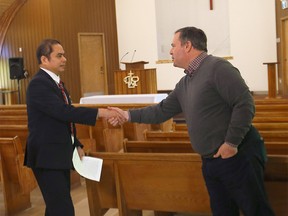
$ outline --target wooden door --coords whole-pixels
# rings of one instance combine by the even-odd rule
[[[78,33],[79,58],[80,66],[80,74],[81,94],[82,96],[101,95],[107,94],[107,76],[106,65],[105,48],[104,33]]]
[[[281,39],[282,37],[281,50],[281,62],[283,77],[283,95],[288,95],[288,17],[284,18],[286,19],[282,19],[281,32],[282,32]]]

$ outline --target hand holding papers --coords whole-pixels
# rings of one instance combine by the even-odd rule
[[[82,161],[79,156],[76,148],[73,153],[73,157],[72,160],[76,171],[82,176],[88,179],[96,181],[100,181],[100,179],[102,168],[103,161],[102,159],[84,156],[82,157]]]

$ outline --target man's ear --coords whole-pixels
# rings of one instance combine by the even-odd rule
[[[185,50],[188,52],[190,52],[193,48],[191,41],[187,41],[185,44]]]
[[[44,56],[41,56],[40,60],[41,58],[41,63],[44,64],[45,64],[49,61],[47,57],[43,55]]]

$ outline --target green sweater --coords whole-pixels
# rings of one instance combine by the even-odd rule
[[[177,114],[182,112],[185,118],[188,128],[191,143],[194,150],[204,157],[211,157],[225,141],[236,145],[240,144],[251,125],[255,110],[253,98],[248,88],[237,69],[227,61],[223,59],[209,55],[205,58],[196,71],[193,78],[186,75],[177,83],[175,89],[162,101],[159,104],[143,108],[129,110],[131,122],[148,123],[159,123],[167,120]]]

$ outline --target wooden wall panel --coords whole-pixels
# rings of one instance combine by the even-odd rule
[[[25,67],[30,75],[28,79],[20,80],[21,92],[21,102],[24,103],[26,102],[26,89],[28,84],[31,77],[35,72],[38,68],[38,64],[36,60],[36,48],[39,42],[44,37],[51,34],[51,27],[49,16],[50,16],[49,5],[49,0],[43,0],[39,1],[35,0],[28,0],[19,11],[11,23],[9,27],[4,41],[3,46],[2,52],[0,58],[0,72],[1,76],[0,87],[7,89],[17,89],[17,80],[10,80],[10,73],[9,69],[8,60],[11,57],[23,57]],[[17,94],[13,94],[16,98],[14,96],[11,102],[17,104]],[[22,48],[22,52],[18,52],[20,47]]]
[[[108,91],[110,94],[114,93],[114,80],[113,73],[118,67],[118,53],[117,32],[116,25],[115,0],[97,0],[99,1],[91,0],[84,1],[70,0],[51,0],[51,12],[52,30],[54,37],[60,40],[65,50],[66,56],[68,60],[66,70],[61,77],[70,91],[73,101],[78,103],[81,96],[80,79],[80,70],[79,55],[77,34],[80,32],[85,32],[104,33],[106,53],[107,72],[108,84]]]
[[[60,40],[64,48],[68,60],[66,70],[61,77],[70,91],[72,99],[75,103],[79,102],[81,96],[80,79],[80,71],[77,34],[79,32],[95,32],[104,33],[105,39],[108,85],[108,90],[109,94],[114,94],[114,71],[119,69],[118,47],[116,21],[115,0],[87,0],[83,1],[75,0],[28,0],[11,23],[4,41],[2,53],[0,57],[0,88],[17,89],[17,81],[10,80],[8,61],[9,57],[24,57],[24,64],[30,75],[29,79],[21,80],[21,102],[25,104],[26,89],[30,79],[38,70],[38,64],[36,60],[36,49],[39,43],[45,38],[51,37]],[[22,53],[19,52],[19,47],[22,47]]]

